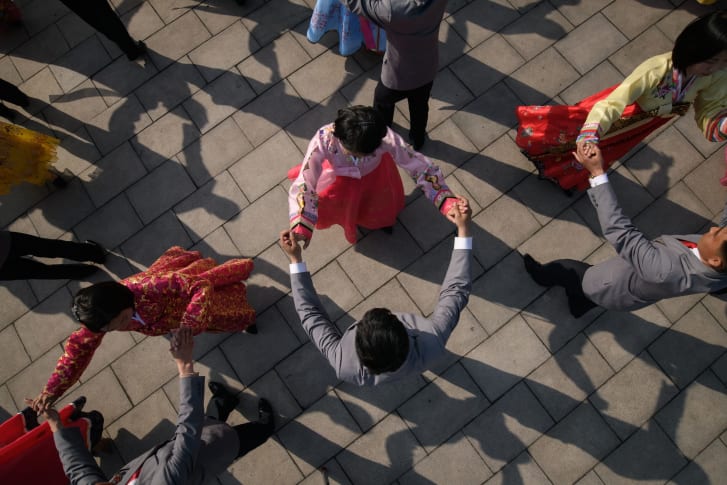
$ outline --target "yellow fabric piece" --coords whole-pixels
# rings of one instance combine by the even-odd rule
[[[670,113],[672,109],[672,93],[658,88],[672,77],[671,53],[666,53],[648,59],[640,65],[606,98],[596,103],[590,112],[585,124],[595,123],[599,125],[599,134],[607,133],[613,122],[619,118],[627,105],[636,102],[643,111],[657,110],[661,113]],[[723,117],[727,104],[727,72],[721,71],[710,76],[701,76],[695,79],[680,102],[694,103],[695,119],[702,132],[707,136],[706,128],[715,117]]]
[[[50,166],[57,160],[57,147],[59,140],[53,137],[27,129],[17,125],[0,122],[0,194],[7,194],[14,185],[24,182],[40,185],[54,177],[49,171]]]

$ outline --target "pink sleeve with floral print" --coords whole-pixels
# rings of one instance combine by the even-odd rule
[[[318,218],[318,193],[317,189],[318,181],[323,169],[323,163],[327,156],[327,137],[333,136],[327,126],[319,129],[315,136],[311,140],[297,178],[292,183],[289,192],[289,212],[290,228],[294,233],[303,235],[306,239],[310,240]]]
[[[96,333],[92,332],[85,327],[81,327],[70,335],[64,345],[64,352],[57,362],[55,369],[48,380],[43,393],[52,396],[56,399],[63,395],[73,384],[77,382],[89,364],[96,350],[101,343],[105,333]]]

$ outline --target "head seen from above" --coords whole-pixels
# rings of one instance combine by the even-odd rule
[[[727,226],[720,227],[714,226],[701,237],[697,243],[699,252],[701,258],[707,265],[720,272],[727,273]]]
[[[345,149],[355,156],[363,156],[374,152],[380,145],[387,132],[387,125],[381,116],[374,108],[359,105],[338,110],[337,118],[334,123],[334,135],[341,143]]]
[[[358,358],[361,363],[374,374],[380,374],[397,370],[406,360],[409,350],[409,336],[402,322],[386,308],[375,308],[366,312],[356,327],[355,345]]]
[[[672,53],[673,66],[682,73],[688,76],[707,76],[727,68],[727,11],[719,10],[701,17],[687,25],[677,38]]]
[[[93,332],[98,333],[123,329],[127,327],[134,313],[134,294],[122,284],[111,281],[107,281],[89,286],[78,291],[72,301],[72,314],[77,321]]]

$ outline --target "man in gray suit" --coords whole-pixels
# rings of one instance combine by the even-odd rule
[[[313,286],[311,276],[302,260],[301,249],[289,231],[282,231],[279,243],[290,259],[291,285],[295,306],[302,324],[312,341],[334,369],[338,378],[360,386],[374,385],[390,380],[399,379],[429,369],[445,352],[445,346],[458,321],[461,310],[466,306],[471,288],[470,268],[472,240],[470,234],[471,210],[466,199],[460,197],[447,216],[457,227],[458,233],[447,272],[440,292],[438,304],[429,318],[407,313],[395,313],[383,308],[375,308],[368,311],[361,320],[353,324],[342,334],[324,310]]]
[[[203,407],[204,378],[194,371],[192,359],[193,338],[191,329],[182,326],[174,337],[170,351],[176,361],[179,372],[180,402],[177,428],[173,438],[155,447],[128,463],[108,482],[106,477],[84,445],[78,428],[63,428],[60,424],[57,412],[51,409],[46,413],[64,470],[72,485],[99,485],[109,483],[144,485],[181,485],[202,484],[224,471],[232,462],[266,441],[274,429],[272,410],[269,403],[263,399],[258,402],[259,421],[231,427],[224,422],[229,414],[237,405],[238,399],[219,383],[209,383],[214,395],[211,404],[211,414],[205,419]]]
[[[384,56],[381,77],[374,94],[374,107],[381,112],[388,126],[392,125],[396,102],[406,98],[409,106],[410,122],[409,140],[415,149],[419,150],[425,141],[428,112],[428,100],[438,68],[438,32],[448,0],[342,0],[352,12],[367,17],[385,30],[387,39],[386,51]]]
[[[594,266],[575,260],[559,260],[542,265],[528,255],[524,256],[525,268],[537,283],[546,286],[561,286],[565,288],[571,314],[577,318],[598,305],[609,310],[630,311],[644,307],[663,299],[687,294],[716,292],[727,287],[727,206],[723,215],[720,227],[713,227],[704,235],[662,236],[652,241],[646,238],[623,213],[603,167],[603,160],[598,146],[591,144],[579,148],[575,157],[591,175],[588,194],[597,212],[603,234],[619,255]]]

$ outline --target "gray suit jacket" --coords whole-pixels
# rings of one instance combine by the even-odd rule
[[[715,292],[727,287],[727,274],[716,271],[705,264],[678,240],[697,242],[701,235],[690,235],[662,236],[652,241],[646,238],[623,213],[610,183],[606,183],[588,190],[588,195],[597,211],[603,234],[616,250],[619,256],[593,266],[586,271],[582,284],[583,291],[593,302],[607,309],[629,311],[644,307],[663,299],[687,294]],[[726,206],[721,225],[727,224],[727,210]]]
[[[447,340],[458,322],[461,310],[466,306],[471,288],[470,268],[471,250],[455,249],[452,254],[450,264],[441,289],[438,303],[430,318],[406,313],[394,313],[406,327],[409,337],[409,353],[403,365],[394,372],[375,375],[360,363],[355,348],[355,339],[357,323],[352,324],[342,335],[323,309],[312,283],[310,272],[291,274],[292,290],[295,306],[303,326],[314,344],[328,360],[339,379],[361,386],[375,385],[386,381],[403,378],[413,374],[418,374],[429,368],[444,354]]]
[[[180,378],[180,405],[177,428],[174,438],[155,447],[131,461],[118,472],[122,475],[121,484],[126,484],[135,471],[141,468],[139,483],[154,485],[196,485],[205,483],[226,469],[234,460],[239,449],[239,440],[235,431],[227,424],[204,417],[203,401],[204,391],[204,376]],[[61,428],[54,435],[54,440],[65,472],[73,485],[90,485],[107,480],[90,453],[85,447],[78,428]]]
[[[387,45],[382,67],[381,80],[386,87],[397,90],[408,90],[417,88],[433,81],[438,69],[438,32],[448,0],[343,0],[349,10],[367,17],[380,26],[386,31]]]

